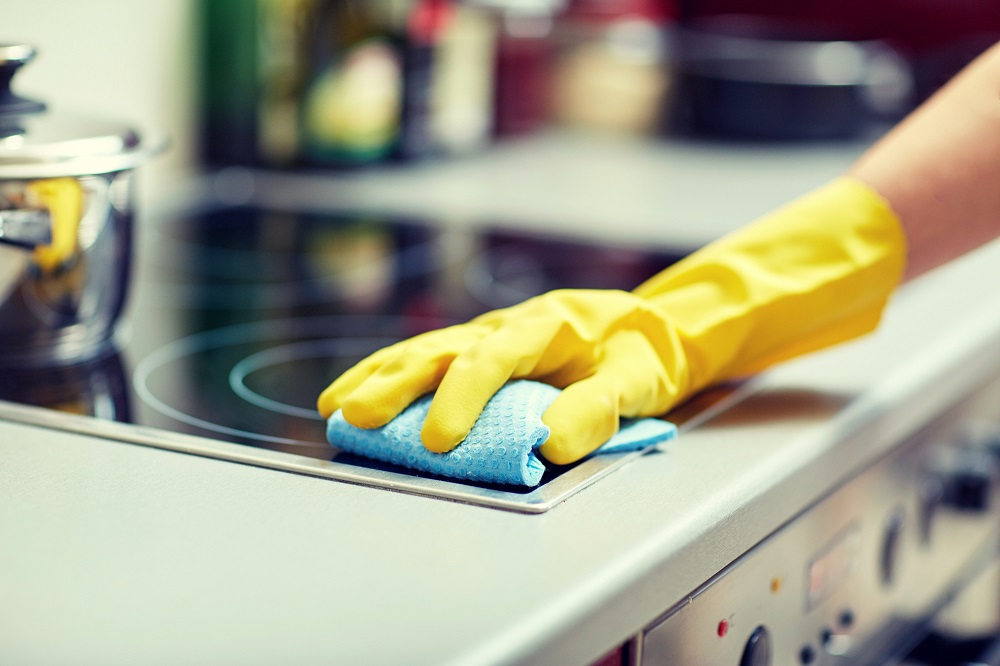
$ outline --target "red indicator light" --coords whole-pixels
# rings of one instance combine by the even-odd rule
[[[728,633],[729,627],[729,622],[724,619],[718,623],[717,630],[717,635],[720,637],[724,637]]]

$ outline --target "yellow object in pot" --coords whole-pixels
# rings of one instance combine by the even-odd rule
[[[27,187],[30,204],[49,209],[52,228],[52,239],[50,244],[36,247],[33,254],[34,262],[46,273],[51,273],[60,267],[68,263],[76,256],[78,249],[78,233],[79,223],[83,213],[83,189],[74,178],[57,178],[30,182]]]

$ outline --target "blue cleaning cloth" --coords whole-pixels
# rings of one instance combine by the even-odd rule
[[[328,419],[327,437],[331,444],[342,450],[394,464],[443,476],[465,480],[515,485],[536,486],[540,481],[546,467],[534,451],[549,437],[549,428],[540,421],[545,410],[561,391],[549,385],[528,380],[517,380],[507,384],[491,398],[466,439],[452,451],[442,454],[430,452],[422,445],[420,434],[432,398],[429,394],[417,400],[387,425],[376,429],[361,429],[346,423],[339,409]],[[674,438],[678,430],[674,424],[657,419],[648,418],[635,420],[622,420],[619,432],[595,453],[617,452],[639,450]]]

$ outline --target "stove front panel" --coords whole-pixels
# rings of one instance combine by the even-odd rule
[[[641,663],[719,666],[892,663],[922,638],[933,615],[997,558],[1000,541],[1000,504],[997,500],[997,464],[1000,448],[1000,379],[976,392],[897,448],[890,455],[796,517],[682,601],[644,631]],[[986,590],[995,632],[1000,603],[1000,586]]]

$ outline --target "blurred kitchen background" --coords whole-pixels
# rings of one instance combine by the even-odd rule
[[[691,146],[730,146],[742,170],[717,176],[722,179],[753,172],[751,156],[821,144],[833,148],[836,157],[814,172],[817,181],[849,162],[864,145],[1000,36],[1000,5],[986,0],[222,0],[95,0],[85,3],[3,1],[3,39],[37,45],[40,56],[17,77],[15,89],[63,108],[78,108],[168,133],[172,142],[169,153],[153,162],[142,176],[143,199],[163,200],[195,174],[225,171],[239,191],[239,167],[279,174],[308,174],[313,193],[324,182],[360,172],[406,190],[400,179],[430,168],[453,175],[446,167],[546,136],[590,137],[639,154],[629,177],[669,178],[669,174],[640,175],[666,150],[709,175],[719,162],[701,165]],[[536,155],[524,154],[512,169],[535,164],[540,177],[588,157],[575,143],[541,140]],[[430,186],[441,199],[463,200],[471,185],[415,178],[406,196],[427,197]],[[771,206],[784,190],[756,206]],[[815,184],[807,178],[790,190]],[[476,187],[489,188],[486,175]]]

